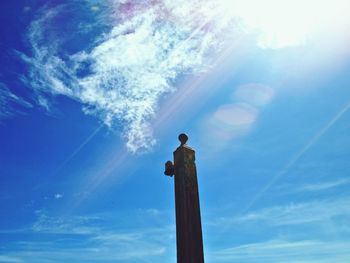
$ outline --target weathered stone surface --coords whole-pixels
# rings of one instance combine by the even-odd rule
[[[177,256],[177,263],[204,263],[202,234],[200,210],[198,187],[195,159],[195,151],[185,144],[187,142],[188,136],[180,135],[179,137],[181,144],[174,153],[174,162],[173,169],[175,180],[175,193],[176,215]]]

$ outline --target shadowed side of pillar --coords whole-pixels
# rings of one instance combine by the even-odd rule
[[[177,249],[177,263],[203,263],[204,261],[202,233],[199,198],[195,159],[195,151],[185,144],[188,138],[185,139],[180,136],[181,144],[174,153],[174,166],[175,188],[176,219]]]

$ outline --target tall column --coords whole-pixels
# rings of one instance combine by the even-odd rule
[[[197,177],[195,161],[195,151],[186,144],[188,138],[186,134],[180,134],[179,137],[181,144],[174,152],[174,165],[171,161],[167,161],[164,173],[169,176],[175,175],[175,194],[176,216],[176,229],[177,251],[177,263],[204,263],[203,246],[201,222],[199,198]]]

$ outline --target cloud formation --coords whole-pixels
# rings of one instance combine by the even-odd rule
[[[28,108],[32,108],[32,104],[28,102],[14,93],[10,91],[6,85],[0,82],[0,120],[8,117],[11,116],[17,112],[23,112],[20,110]]]
[[[316,240],[305,240],[293,241],[278,239],[266,241],[258,243],[252,243],[233,247],[221,250],[214,254],[215,262],[239,262],[246,263],[257,262],[262,263],[266,262],[273,263],[278,262],[294,263],[298,262],[309,263],[346,262],[350,259],[350,254],[347,249],[350,244],[348,240],[332,242]]]
[[[262,3],[258,1],[198,0],[144,0],[140,1],[126,0],[109,0],[98,4],[72,0],[58,6],[43,8],[36,18],[29,26],[27,37],[32,50],[32,55],[22,57],[29,63],[29,82],[38,95],[38,104],[48,109],[44,94],[64,95],[83,104],[83,112],[96,116],[109,127],[118,127],[126,141],[127,147],[131,152],[150,149],[155,142],[150,124],[156,113],[159,102],[166,94],[174,90],[174,84],[185,74],[201,72],[209,68],[211,57],[215,57],[226,44],[239,35],[246,34],[256,34],[257,44],[262,47],[279,48],[297,44],[303,41],[311,31],[316,30],[313,20],[308,18],[310,11],[316,9],[311,5],[307,5],[302,1],[288,1],[282,4],[272,0]],[[261,94],[260,103],[267,103],[272,94]],[[333,4],[322,5],[321,11],[328,14]],[[295,14],[299,15],[302,10],[303,19],[295,20]],[[330,15],[318,15],[332,21]],[[343,0],[337,0],[342,7],[346,4]],[[324,20],[318,22],[324,26]],[[264,92],[271,91],[259,89]]]
[[[338,218],[350,218],[350,213],[347,208],[350,204],[350,198],[340,199],[326,200],[317,200],[308,202],[291,204],[266,208],[256,211],[244,214],[240,216],[232,218],[225,218],[221,223],[225,222],[229,224],[233,224],[254,223],[258,222],[276,226],[289,225],[293,225],[326,222],[326,221],[331,222],[333,219],[335,223]]]
[[[226,235],[232,231],[239,236],[243,234],[248,238],[243,243],[241,239],[232,238],[226,243],[224,249],[221,245],[210,256],[212,262],[271,262],[286,262],[290,263],[303,262],[308,263],[325,262],[347,262],[350,258],[348,237],[349,233],[348,223],[350,216],[348,208],[350,199],[346,196],[339,196],[338,198],[330,199],[316,199],[312,201],[308,201],[268,207],[256,210],[252,212],[230,217],[225,217],[214,220],[212,233],[220,233],[219,239]],[[258,238],[256,233],[259,232]]]
[[[168,253],[170,248],[175,241],[174,226],[168,226],[163,224],[158,227],[154,226],[156,216],[151,217],[144,211],[134,212],[125,221],[142,220],[143,224],[134,224],[138,227],[130,226],[124,227],[120,225],[124,220],[126,215],[105,214],[58,216],[51,216],[42,211],[36,211],[38,218],[29,229],[18,229],[8,233],[25,233],[33,238],[19,241],[10,241],[7,245],[8,249],[5,254],[0,255],[0,262],[56,262],[60,261],[73,262],[138,262],[142,261],[153,262],[167,262],[169,257]]]
[[[328,190],[343,186],[350,184],[350,180],[348,179],[341,179],[334,181],[330,181],[322,182],[311,184],[306,184],[297,189],[296,191],[300,191],[315,192]]]
[[[84,112],[98,116],[106,125],[122,127],[122,133],[127,142],[127,148],[132,152],[148,149],[155,143],[149,122],[155,115],[158,102],[164,94],[172,91],[174,82],[184,74],[202,71],[208,66],[208,53],[219,45],[216,37],[223,29],[225,25],[216,23],[212,18],[214,13],[208,11],[209,5],[200,4],[200,1],[187,1],[176,3],[165,1],[112,1],[108,10],[101,8],[104,14],[96,15],[95,22],[74,21],[82,25],[67,34],[60,33],[57,20],[62,19],[67,11],[76,8],[73,4],[43,10],[40,17],[31,23],[28,33],[28,37],[33,53],[31,57],[23,56],[30,66],[30,82],[40,98],[46,93],[67,96],[82,103]],[[75,46],[88,39],[89,45],[82,44],[83,49],[75,48],[74,52],[68,52],[67,46],[74,44]],[[94,14],[101,9],[93,8]],[[80,36],[75,41],[74,34]]]

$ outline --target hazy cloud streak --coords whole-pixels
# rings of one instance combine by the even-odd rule
[[[347,262],[350,258],[350,254],[347,249],[350,244],[348,241],[343,241],[331,242],[315,240],[308,240],[292,241],[277,239],[256,243],[252,243],[233,247],[217,251],[213,256],[216,262],[239,262],[246,263],[250,262],[265,263],[263,262],[274,263],[280,262],[293,263],[299,262],[308,263],[313,263],[320,262],[324,263],[329,262]]]
[[[119,225],[121,221],[121,215],[103,214],[71,216],[50,216],[42,211],[37,211],[38,218],[32,225],[31,229],[23,229],[12,232],[13,234],[24,233],[27,235],[35,235],[35,239],[10,242],[6,245],[10,248],[5,255],[0,255],[0,259],[9,259],[5,262],[55,262],[59,259],[69,262],[119,262],[152,261],[156,259],[162,260],[167,258],[166,252],[170,244],[174,242],[174,226],[162,225],[158,227],[154,227],[154,223],[155,215],[151,215],[146,211],[133,211],[131,216],[133,220],[140,220],[147,221],[146,225],[134,227],[122,227]],[[151,221],[152,227],[148,226]]]
[[[0,82],[0,120],[8,117],[11,116],[16,113],[21,112],[21,109],[26,108],[32,108],[32,104],[10,91],[6,85]]]

